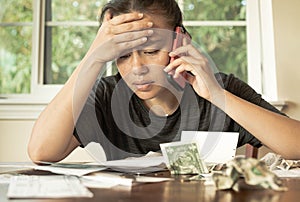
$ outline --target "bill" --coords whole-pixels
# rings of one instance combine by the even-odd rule
[[[205,163],[204,162],[200,157],[199,150],[198,146],[196,142],[171,142],[173,143],[168,143],[160,144],[161,150],[168,168],[170,170],[171,174],[201,174],[208,173],[208,170]]]
[[[213,178],[215,182],[216,188],[219,190],[229,189],[238,190],[238,183],[239,179],[243,179],[247,185],[259,187],[265,189],[270,189],[278,191],[284,191],[288,189],[282,185],[282,181],[274,173],[270,171],[265,162],[253,158],[249,158],[239,157],[231,161],[226,164],[226,168],[221,172],[213,173]]]

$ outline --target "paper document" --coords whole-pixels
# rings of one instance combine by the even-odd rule
[[[131,173],[138,173],[143,174],[151,172],[160,171],[166,169],[166,165],[165,164],[164,159],[161,154],[157,154],[153,155],[153,151],[150,155],[146,155],[142,157],[135,157],[119,160],[105,161],[89,163],[63,163],[41,162],[46,165],[37,165],[32,163],[30,164],[23,164],[19,165],[19,164],[10,163],[0,164],[0,167],[10,167],[25,168],[29,168],[38,170],[49,171],[53,173],[60,174],[69,175],[82,176],[91,173],[104,170],[110,168],[117,171]]]
[[[295,169],[285,170],[272,170],[272,172],[274,172],[278,177],[285,178],[300,178],[300,168],[293,168]]]
[[[8,188],[7,197],[12,198],[62,198],[73,197],[71,198],[78,197],[93,197],[93,193],[89,191],[86,187],[83,186],[78,178],[74,176],[50,175],[41,176],[33,175],[21,175],[12,177]]]
[[[86,176],[82,176],[81,179],[82,183],[87,187],[94,188],[109,188],[120,185],[123,186],[132,186],[133,180],[132,178],[127,178],[122,175],[122,173],[118,173],[110,172],[112,173],[106,172],[97,172],[99,173],[94,173],[90,175]]]
[[[38,170],[49,171],[53,173],[60,174],[69,175],[82,176],[90,173],[107,169],[107,168],[103,166],[98,164],[94,165],[95,164],[81,163],[62,163],[42,162],[40,162],[46,164],[44,165],[37,165],[33,163],[28,162],[22,163],[6,162],[8,163],[0,163],[0,167],[1,169],[6,168],[8,168],[13,171],[17,169],[15,168],[22,169],[33,169]]]
[[[111,188],[117,186],[123,186],[130,187],[137,183],[154,183],[173,180],[172,178],[158,177],[152,177],[140,175],[131,174],[127,174],[116,172],[97,172],[86,176],[82,176],[81,179],[82,183],[87,187],[92,188]]]
[[[154,166],[159,166],[164,163],[164,159],[163,156],[149,157],[148,157],[144,156],[146,157],[131,158],[119,160],[115,160],[111,161],[102,162],[103,165],[109,167],[123,167],[140,168],[144,168]]]
[[[101,162],[101,164],[114,170],[122,172],[135,173],[146,173],[164,170],[166,166],[163,156],[142,156],[144,157],[130,158],[126,159],[109,161]]]
[[[160,155],[160,156],[154,155],[156,156],[148,155],[141,157],[134,157],[125,159],[108,161],[103,161],[95,163],[76,164],[72,163],[57,163],[43,162],[51,165],[33,166],[32,168],[40,170],[48,171],[59,174],[81,176],[98,171],[104,170],[108,168],[121,172],[146,174],[146,173],[164,170],[166,166],[164,162],[164,158]]]
[[[239,134],[234,132],[217,132],[197,131],[182,131],[181,137],[181,141],[187,142],[190,141],[195,141],[197,142],[199,147],[200,147],[200,153],[201,159],[202,159],[207,163],[225,163],[230,160],[231,160],[235,157],[237,144],[238,140]]]
[[[138,173],[143,174],[151,172],[160,171],[165,169],[166,167],[163,156],[161,154],[157,154],[153,155],[152,152],[150,155],[146,155],[141,157],[132,157],[124,159],[119,160],[103,161],[92,163],[81,164],[63,163],[55,163],[45,162],[52,165],[46,166],[35,166],[34,169],[44,170],[59,174],[71,175],[82,176],[94,172],[104,170],[108,168],[121,172],[132,173]]]
[[[53,173],[60,174],[68,175],[81,176],[94,172],[95,172],[107,169],[107,168],[100,165],[92,165],[80,163],[79,164],[69,163],[62,163],[64,164],[58,163],[53,163],[50,165],[34,166],[31,168],[38,170],[49,171]]]
[[[10,180],[13,175],[9,174],[0,174],[0,184],[9,184],[10,182]]]

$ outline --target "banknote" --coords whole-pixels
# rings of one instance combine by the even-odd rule
[[[171,142],[173,143],[168,143],[160,144],[161,150],[166,162],[166,164],[172,174],[195,174],[208,173],[208,171],[207,167],[204,162],[200,157],[199,151],[200,151],[196,142]]]
[[[299,168],[300,166],[300,161],[298,160],[290,160],[282,159],[282,160],[278,166],[276,167],[282,170],[289,170],[293,168]]]
[[[265,162],[266,166],[271,170],[281,169],[282,170],[287,170],[295,168],[299,168],[300,166],[300,160],[292,160],[284,159],[281,155],[273,153],[267,153],[265,156],[260,159],[261,161]]]
[[[216,186],[218,190],[230,189],[237,190],[238,182],[239,179],[244,179],[244,181],[247,185],[254,186],[266,189],[272,189],[278,191],[284,191],[288,189],[283,186],[281,179],[276,176],[267,166],[265,162],[252,158],[238,157],[231,161],[226,164],[226,169],[221,172],[213,173],[213,177]]]

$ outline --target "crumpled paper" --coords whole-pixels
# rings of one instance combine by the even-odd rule
[[[268,167],[265,162],[257,159],[241,157],[237,157],[233,160],[228,162],[225,167],[222,171],[213,173],[213,179],[215,183],[217,190],[221,190],[232,189],[238,192],[239,188],[239,184],[238,181],[242,178],[247,185],[252,186],[259,187],[265,189],[270,189],[278,191],[284,191],[288,189],[283,186],[281,179],[276,176]]]

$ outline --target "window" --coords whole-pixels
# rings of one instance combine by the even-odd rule
[[[54,96],[73,71],[86,52],[95,36],[98,29],[97,15],[99,10],[108,0],[95,0],[91,1],[81,0],[2,0],[0,14],[0,97],[27,99],[26,104],[32,103],[31,100],[44,100],[37,102],[45,104]],[[276,100],[276,93],[273,89],[276,84],[275,67],[272,26],[272,0],[263,1],[255,0],[228,0],[224,1],[204,0],[177,0],[184,14],[184,24],[196,43],[211,56],[219,71],[227,73],[232,73],[248,83],[260,93],[270,92],[268,97]],[[10,100],[5,101],[0,99],[0,104],[10,102]]]
[[[32,0],[1,0],[0,21],[0,40],[1,38],[0,47],[0,94],[23,93],[29,93],[31,84],[31,72],[32,62],[31,58],[32,52],[33,17],[33,7]]]
[[[96,35],[98,26],[97,15],[99,9],[106,1],[68,0],[63,1],[59,0],[46,0],[45,25],[45,44],[44,65],[44,75],[43,80],[44,84],[63,84],[71,74],[83,57]]]
[[[247,73],[246,28],[246,0],[229,0],[225,1],[203,0],[181,0],[179,2],[184,13],[185,25],[193,37],[193,40],[203,48],[212,59],[216,65],[219,71],[227,73],[232,73],[241,79],[247,82]]]
[[[245,0],[214,1],[212,0],[179,0],[178,2],[184,14],[185,25],[194,38],[192,39],[199,45],[210,55],[220,71],[227,73],[233,73],[244,81],[247,81],[247,57],[246,34],[246,4]],[[43,80],[44,84],[61,84],[65,82],[84,55],[90,44],[95,36],[98,26],[96,19],[98,9],[107,1],[105,0],[94,2],[95,1],[73,0],[64,1],[56,0],[46,0],[45,25],[45,41],[44,68]]]

